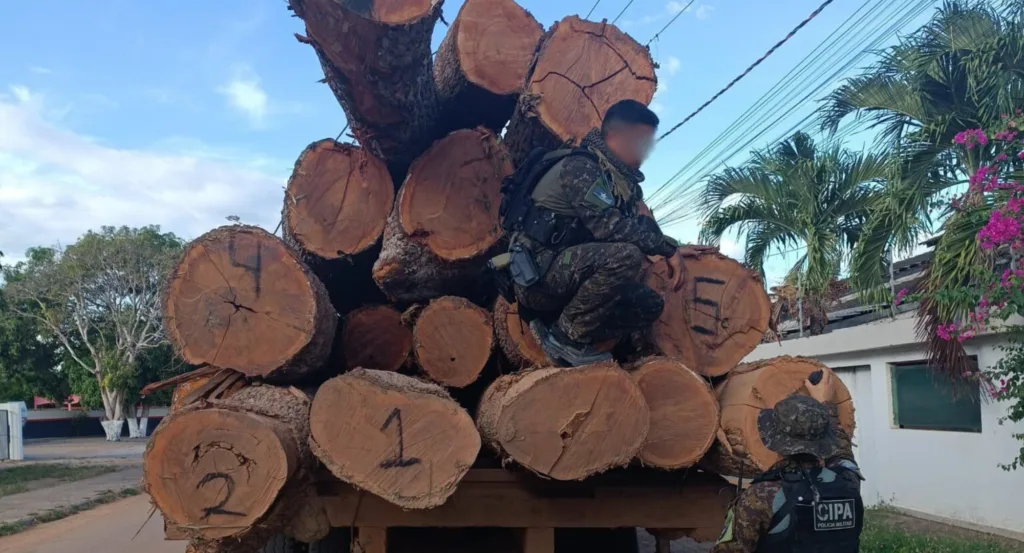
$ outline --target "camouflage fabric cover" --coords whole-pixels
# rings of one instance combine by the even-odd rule
[[[763,409],[758,418],[758,430],[764,445],[770,450],[785,456],[800,454],[809,454],[824,460],[836,456],[840,449],[839,440],[832,428],[828,409],[824,405],[812,398],[801,395],[792,395],[775,405],[774,409]]]

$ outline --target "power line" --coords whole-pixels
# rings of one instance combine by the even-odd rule
[[[614,25],[618,20],[626,11],[634,1],[635,0],[629,0],[629,1],[626,5],[614,19],[613,18],[612,24]]]
[[[814,12],[800,23],[785,37],[768,50],[767,52],[710,99],[679,123],[659,137],[658,141],[662,140],[701,112],[746,76],[770,56],[780,47],[790,40],[795,34],[824,10],[824,8],[831,4],[835,0],[825,0]]]
[[[597,0],[589,11],[584,19],[589,19],[591,15],[599,4],[600,4],[601,0]]]
[[[665,26],[661,29],[647,42],[645,46],[649,46],[653,42],[666,30],[684,13],[691,7],[695,0],[690,0],[680,11],[675,14]]]

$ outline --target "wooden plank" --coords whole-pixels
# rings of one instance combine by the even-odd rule
[[[733,488],[724,482],[696,482],[670,487],[594,487],[592,494],[582,497],[541,497],[520,485],[504,482],[490,483],[470,483],[464,481],[445,505],[429,510],[404,510],[373,495],[344,486],[336,495],[322,496],[332,526],[363,526],[454,527],[498,527],[519,528],[542,527],[588,528],[642,527],[653,528],[721,528],[729,504],[733,497]]]
[[[374,527],[360,526],[356,528],[356,538],[352,544],[351,553],[387,553],[387,527]]]
[[[553,528],[526,528],[524,532],[524,538],[523,553],[554,553],[554,549],[555,541]]]

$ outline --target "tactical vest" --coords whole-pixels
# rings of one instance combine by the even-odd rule
[[[760,538],[756,553],[858,553],[860,533],[863,527],[864,508],[859,489],[860,474],[846,466],[838,465],[829,467],[801,470],[787,469],[771,471],[754,480],[754,482],[781,482],[784,500],[775,504],[769,534]]]
[[[541,148],[533,150],[515,172],[504,180],[501,190],[502,198],[499,213],[503,230],[509,236],[519,234],[527,237],[538,245],[557,250],[592,240],[590,233],[575,215],[571,205],[558,205],[558,171],[562,163],[571,156],[583,156],[597,162],[597,156],[588,150],[579,148],[549,151]]]

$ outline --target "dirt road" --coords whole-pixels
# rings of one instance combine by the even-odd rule
[[[184,553],[185,541],[164,541],[162,519],[158,513],[153,516],[134,540],[131,539],[147,519],[150,509],[148,496],[141,495],[110,504],[58,521],[42,525],[24,532],[0,539],[0,553],[64,553],[68,552],[83,553]]]

